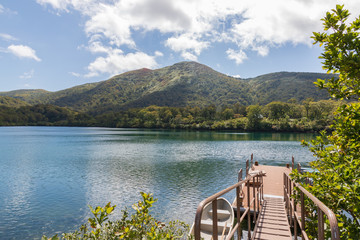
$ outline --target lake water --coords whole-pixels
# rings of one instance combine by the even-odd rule
[[[87,221],[90,212],[87,206],[105,205],[109,201],[117,205],[113,218],[120,218],[123,207],[129,207],[140,199],[139,191],[152,192],[158,200],[153,209],[153,215],[163,221],[179,219],[192,224],[197,204],[203,199],[236,182],[238,169],[245,168],[245,161],[250,158],[251,152],[261,164],[272,165],[284,165],[291,161],[291,156],[304,165],[313,159],[312,154],[300,145],[300,140],[313,138],[313,134],[216,132],[200,132],[157,130],[55,127],[0,127],[0,165],[1,169],[0,182],[0,239],[40,239],[43,234],[49,235],[72,231]],[[234,197],[229,195],[229,201]]]

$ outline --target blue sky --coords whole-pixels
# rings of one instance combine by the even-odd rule
[[[279,71],[322,72],[321,63],[318,57],[322,51],[318,46],[313,46],[310,37],[313,31],[322,31],[322,24],[320,18],[337,4],[345,3],[345,7],[352,13],[352,18],[360,15],[360,6],[356,0],[341,1],[329,0],[212,0],[0,0],[0,92],[18,89],[43,89],[55,91],[86,83],[105,80],[116,74],[145,67],[155,69],[171,65],[181,61],[197,61],[225,74],[246,78]]]

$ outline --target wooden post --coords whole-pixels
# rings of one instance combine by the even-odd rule
[[[249,160],[247,160],[246,163],[246,176],[248,176],[249,172]]]
[[[324,240],[324,218],[322,210],[321,210],[319,206],[317,209],[318,217],[318,240]]]
[[[288,194],[289,196],[289,210],[290,222],[290,226],[293,226],[292,212],[292,208],[291,206],[292,200],[291,196],[292,192],[292,183],[290,179],[291,178],[288,178],[288,182],[289,190]]]
[[[250,211],[251,207],[250,202],[250,180],[248,180],[247,183],[247,196],[248,208],[249,210],[247,214],[248,218],[248,239],[250,240],[251,238],[251,215]]]
[[[216,199],[212,201],[212,208],[213,214],[212,218],[213,224],[213,240],[218,240],[218,230],[217,209],[217,199]]]
[[[239,240],[241,240],[241,233],[242,233],[240,221],[241,215],[240,209],[241,207],[240,202],[241,198],[242,188],[243,187],[239,186],[236,188],[236,192],[237,200],[236,198],[237,208],[237,223],[239,224],[237,238]],[[242,170],[241,168],[238,174],[238,181],[240,182],[242,179]]]
[[[242,179],[242,168],[241,168],[238,173],[238,181],[239,183]]]
[[[254,204],[253,208],[254,212],[254,217],[253,222],[256,223],[256,199],[255,186],[256,182],[255,184],[255,177],[253,177],[253,188],[252,186],[253,190],[253,196]]]
[[[301,228],[304,232],[305,230],[305,207],[304,198],[304,194],[301,190],[300,192],[300,196],[301,206]],[[305,238],[302,233],[302,240],[305,240]]]

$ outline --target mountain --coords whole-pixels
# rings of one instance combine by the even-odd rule
[[[284,72],[279,72],[277,73],[273,73],[260,76],[247,80],[249,85],[251,85],[251,93],[254,95],[255,103],[262,105],[269,103],[273,101],[281,101],[285,102],[292,98],[293,98],[300,102],[310,97],[316,101],[329,98],[329,93],[325,90],[321,90],[313,84],[318,79],[327,79],[336,76],[327,74],[315,73]]]
[[[237,103],[244,105],[255,104],[266,104],[272,101],[286,101],[292,98],[301,101],[309,97],[317,100],[329,98],[327,92],[318,90],[313,83],[318,78],[328,78],[327,74],[309,73],[296,73],[282,72],[263,75],[255,78],[245,79],[234,78],[218,72],[202,64],[194,62],[182,62],[156,70],[151,70],[146,68],[128,72],[115,76],[105,81],[82,85],[56,92],[48,92],[44,90],[21,90],[0,93],[0,96],[7,96],[17,98],[30,104],[39,103],[46,103],[69,108],[80,111],[98,113],[107,111],[149,106],[150,105],[183,107],[188,106],[206,106],[212,104],[219,106],[230,105]]]
[[[5,96],[15,98],[26,102],[30,104],[35,104],[43,102],[40,100],[39,99],[49,94],[51,94],[51,92],[41,89],[20,89],[22,90],[17,90],[6,92],[0,92],[0,96]]]

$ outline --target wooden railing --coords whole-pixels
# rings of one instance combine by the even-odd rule
[[[324,240],[324,224],[325,226],[324,217],[324,213],[327,217],[330,225],[331,235],[331,240],[340,240],[340,235],[337,220],[335,214],[326,206],[318,199],[301,186],[300,184],[293,182],[287,173],[284,173],[284,197],[285,205],[290,222],[290,226],[293,226],[294,232],[294,239],[297,239],[298,235],[298,227],[300,230],[300,235],[302,238],[302,240],[309,239],[306,230],[305,222],[306,220],[305,201],[305,197],[312,201],[317,207],[316,213],[318,218],[318,233],[317,240]],[[293,198],[296,190],[300,195],[300,201]],[[301,167],[298,163],[298,171],[301,171]],[[294,170],[294,158],[292,166]],[[300,209],[297,208],[300,207]]]
[[[242,169],[240,169],[238,176],[238,182],[230,187],[227,188],[211,196],[199,203],[196,213],[195,218],[194,230],[195,240],[201,240],[201,217],[205,206],[210,203],[212,204],[212,209],[213,213],[212,219],[213,229],[212,234],[213,240],[218,240],[217,212],[217,199],[227,193],[235,189],[236,189],[236,210],[237,222],[231,231],[225,239],[231,239],[237,231],[237,239],[240,240],[241,238],[241,224],[247,215],[248,229],[248,239],[252,238],[251,237],[251,221],[250,217],[251,211],[251,206],[253,211],[254,216],[253,220],[257,219],[256,215],[260,210],[260,204],[262,204],[263,196],[263,177],[261,173],[257,173],[251,174],[251,169],[253,165],[253,155],[251,155],[251,164],[249,167],[249,160],[247,160],[246,165],[246,177],[242,181]],[[247,192],[247,207],[244,206],[244,211],[242,215],[240,211],[243,194],[242,193],[244,187]],[[250,188],[252,185],[253,191],[252,197],[250,200]]]

